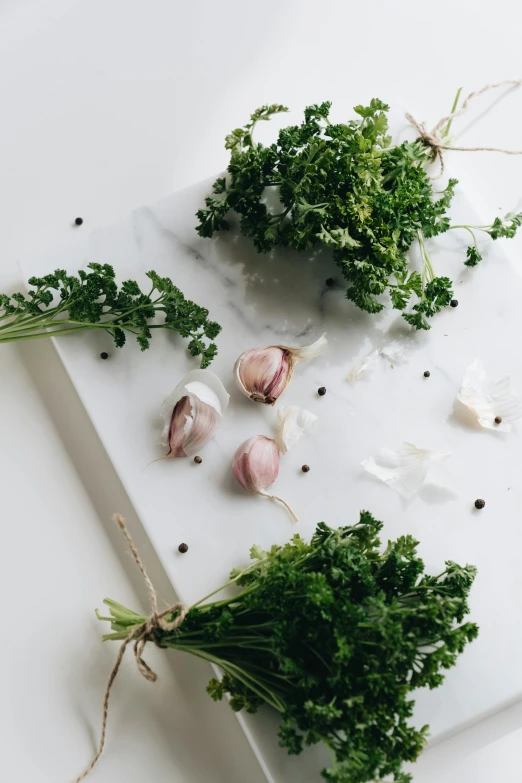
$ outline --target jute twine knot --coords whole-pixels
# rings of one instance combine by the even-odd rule
[[[440,170],[437,176],[441,176],[444,170],[444,162],[443,151],[449,150],[454,151],[465,151],[476,152],[480,151],[495,152],[511,155],[522,155],[522,150],[511,150],[495,147],[462,147],[446,144],[440,134],[443,128],[455,118],[463,114],[467,109],[472,100],[487,91],[507,86],[515,88],[522,84],[522,79],[516,80],[507,80],[492,84],[486,85],[480,89],[469,94],[460,107],[439,121],[430,133],[424,122],[418,122],[409,112],[405,116],[408,121],[416,130],[420,141],[431,150],[432,161],[438,160],[440,164]]]
[[[158,608],[158,601],[155,589],[146,571],[132,539],[121,516],[117,514],[114,518],[126,540],[136,563],[146,583],[151,607],[151,616],[147,621],[133,629],[121,645],[114,665],[109,676],[103,700],[103,714],[98,751],[84,772],[75,779],[73,783],[79,783],[90,773],[102,754],[105,741],[109,701],[111,690],[127,648],[134,641],[134,655],[138,670],[143,677],[150,682],[157,681],[157,675],[142,658],[143,651],[147,642],[152,641],[158,646],[162,647],[157,638],[157,629],[168,632],[174,630],[182,624],[188,612],[188,607],[181,603],[176,603],[160,612]],[[170,615],[174,615],[173,619],[168,622],[165,618]]]

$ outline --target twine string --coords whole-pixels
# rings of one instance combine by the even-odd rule
[[[435,126],[432,131],[428,130],[425,122],[419,122],[408,112],[405,117],[418,133],[420,141],[431,150],[433,162],[438,160],[440,164],[439,178],[444,170],[444,162],[443,151],[497,152],[509,155],[522,155],[522,150],[514,150],[497,147],[487,146],[465,147],[445,144],[440,134],[444,126],[466,112],[472,100],[488,91],[502,87],[519,87],[522,83],[522,79],[508,80],[486,85],[480,89],[470,93],[459,108],[442,118]]]
[[[108,710],[111,690],[128,646],[134,641],[134,655],[137,667],[141,675],[149,682],[157,681],[157,675],[143,659],[143,652],[147,642],[152,641],[161,648],[155,632],[159,629],[169,632],[179,627],[184,620],[188,611],[188,607],[181,603],[176,603],[161,612],[158,609],[157,593],[146,571],[130,534],[121,515],[117,514],[115,520],[127,542],[136,563],[146,583],[152,612],[150,618],[142,624],[134,628],[120,646],[117,657],[108,679],[104,695],[102,722],[98,750],[87,768],[73,782],[78,783],[87,777],[94,767],[102,754],[105,744]],[[174,615],[173,619],[168,622],[165,618],[170,615]]]

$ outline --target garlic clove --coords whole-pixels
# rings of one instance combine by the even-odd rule
[[[242,354],[236,362],[234,372],[238,387],[243,394],[254,401],[266,404],[273,405],[286,388],[292,377],[295,364],[302,359],[312,358],[320,354],[328,343],[324,334],[320,338],[310,345],[298,348],[286,346],[269,346],[251,349]]]
[[[272,405],[284,390],[290,380],[292,373],[292,360],[289,351],[278,346],[268,346],[270,347],[252,349],[244,354],[239,359],[235,370],[240,389],[253,400]]]
[[[200,449],[212,436],[220,418],[215,409],[210,405],[202,401],[196,396],[190,396],[191,408],[191,425],[188,418],[184,430],[183,452],[185,456],[191,456],[196,454]]]
[[[299,522],[291,507],[280,497],[269,493],[264,490],[276,480],[279,469],[279,451],[274,440],[258,434],[247,440],[237,449],[233,459],[233,472],[240,485],[248,492],[261,495],[279,502],[285,507],[294,522]]]
[[[194,370],[189,373],[176,387],[163,403],[162,410],[164,425],[159,441],[160,444],[168,448],[168,457],[182,457],[194,455],[210,438],[228,406],[229,396],[219,378],[209,370]]]
[[[316,415],[308,411],[292,405],[287,405],[281,407],[278,411],[278,430],[275,440],[278,449],[280,453],[284,454],[295,445],[302,435],[313,426],[317,419]]]
[[[274,440],[261,435],[251,437],[236,450],[233,460],[233,471],[237,480],[246,491],[253,493],[260,493],[274,482],[277,477],[279,469],[279,452]]]

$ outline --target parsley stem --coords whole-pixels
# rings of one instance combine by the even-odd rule
[[[434,279],[436,275],[430,259],[425,246],[423,234],[419,230],[418,237],[419,245],[423,262],[422,275],[423,286],[427,278],[430,281]]]
[[[129,329],[124,324],[131,316],[144,307],[143,302],[134,307],[117,314],[112,308],[103,313],[102,317],[110,315],[115,316],[104,321],[92,322],[69,319],[58,320],[55,316],[67,310],[67,304],[63,304],[35,316],[23,318],[21,325],[11,330],[12,323],[0,326],[0,332],[5,331],[14,337],[4,338],[4,341],[16,339],[17,332],[24,332],[36,328],[49,329],[71,324],[80,329],[100,328],[105,329],[115,326],[124,329]],[[152,290],[148,297],[150,303],[157,310],[166,310],[156,306],[162,301],[163,295],[151,301]],[[165,324],[154,325],[149,323],[149,328],[160,328]],[[69,333],[72,329],[56,329],[62,333]],[[45,331],[42,335],[34,336],[44,336],[54,333]],[[0,341],[3,337],[0,333]]]
[[[475,234],[471,227],[466,225],[462,225],[460,226],[450,226],[449,230],[458,228],[467,230],[471,235],[472,236],[475,248],[477,248],[477,242]],[[475,227],[475,229],[482,230],[484,230],[477,227]]]
[[[193,609],[205,603],[207,600],[223,590],[233,585],[236,585],[238,579],[251,572],[259,567],[259,562],[257,561],[250,566],[241,571],[236,577],[210,593],[191,606],[190,609]],[[228,601],[233,600],[237,601],[245,593],[244,592],[230,599],[224,599]]]
[[[35,333],[31,332],[27,334],[13,335],[7,333],[7,336],[0,336],[0,342],[11,342],[43,338],[57,335],[61,335],[75,333],[79,331],[84,331],[92,328],[96,326],[96,324],[85,324],[84,326],[65,329],[59,329],[52,331],[46,331]]]
[[[261,698],[280,712],[284,710],[284,703],[278,698],[258,680],[233,663],[226,661],[206,652],[200,648],[195,648],[174,642],[167,641],[165,645],[175,650],[183,651],[208,661],[217,665],[232,676],[240,681],[254,692]]]

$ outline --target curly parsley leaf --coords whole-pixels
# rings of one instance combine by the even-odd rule
[[[516,213],[510,212],[502,219],[497,217],[486,231],[494,241],[499,238],[513,238],[515,235],[518,229],[522,224],[522,213]]]
[[[479,252],[476,246],[471,246],[467,248],[466,255],[467,257],[464,263],[466,266],[471,267],[477,266],[480,261],[482,260],[482,256]]]

